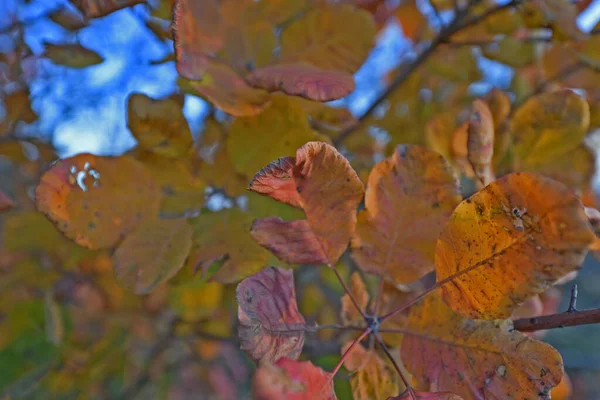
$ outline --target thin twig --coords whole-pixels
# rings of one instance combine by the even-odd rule
[[[572,288],[571,289],[571,295],[569,305],[567,312],[571,313],[576,312],[577,312],[576,306],[578,293],[578,289],[577,284],[573,284]]]
[[[331,268],[335,273],[340,283],[343,287],[346,293],[349,297],[353,303],[355,307],[359,312],[364,319],[367,320],[367,317],[365,313],[361,308],[358,303],[356,299],[344,281],[339,272],[335,266],[331,266]]]
[[[373,309],[372,311],[374,315],[378,315],[381,298],[383,294],[384,284],[385,281],[383,277],[380,277],[380,280],[377,293],[376,296]]]
[[[374,334],[376,340],[384,352],[392,363],[402,380],[405,385],[407,390],[412,394],[415,399],[416,397],[411,386],[409,382],[402,371],[381,337],[376,331]]]
[[[574,326],[594,324],[600,323],[600,309],[592,309],[583,311],[569,312],[569,311],[561,313],[532,318],[524,318],[513,321],[514,329],[523,332],[531,332],[556,328],[560,328],[570,326]]]
[[[323,388],[327,387],[334,378],[337,373],[350,353],[350,351],[368,335],[372,332],[371,328],[366,328],[358,338],[354,340],[354,341],[343,354],[331,373],[330,377],[326,383]]]

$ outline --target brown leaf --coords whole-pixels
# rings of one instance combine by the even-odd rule
[[[344,366],[351,372],[350,381],[354,400],[376,400],[385,399],[399,392],[404,386],[401,382],[400,378],[393,366],[387,359],[383,360],[373,349],[368,350],[359,344],[353,348],[344,362]],[[353,342],[348,342],[340,349],[343,355]]]
[[[95,52],[79,44],[56,44],[44,43],[45,50],[41,56],[49,59],[56,64],[62,65],[67,67],[76,68],[84,68],[102,63],[105,59]]]
[[[283,357],[295,360],[300,356],[304,342],[306,324],[303,316],[299,313],[297,305],[292,271],[274,267],[269,267],[239,283],[236,290],[236,299],[238,304],[239,334],[242,350],[246,351],[255,361],[275,362]]]
[[[295,361],[285,358],[283,358],[274,364],[262,364],[257,370],[253,379],[253,398],[257,400],[279,400],[283,399],[292,400],[336,400],[333,385],[333,381],[330,374],[315,366],[309,361]]]
[[[455,210],[438,240],[435,259],[438,283],[450,279],[442,288],[444,299],[455,312],[470,318],[487,319],[507,318],[521,304],[528,298],[543,291],[564,275],[579,268],[594,237],[580,200],[564,185],[549,178],[527,173],[505,175],[460,204]]]
[[[105,16],[115,11],[138,4],[146,3],[146,0],[72,0],[72,3],[88,18],[97,18]]]
[[[341,303],[341,319],[344,325],[352,325],[358,323],[364,323],[364,319],[360,313],[356,308],[349,295],[347,293],[342,296]],[[358,273],[354,272],[351,276],[350,285],[350,290],[362,311],[366,312],[369,301],[369,294],[363,281]]]
[[[300,96],[312,100],[324,102],[339,99],[346,96],[352,92],[355,86],[353,76],[347,72],[320,69],[306,63],[296,63],[292,64],[283,64],[266,67],[255,70],[250,74],[246,78],[251,86],[264,89],[270,92],[281,91],[290,95]]]
[[[308,221],[303,219],[290,221],[284,221],[277,217],[267,217],[254,220],[251,229],[251,234],[257,243],[269,250],[279,259],[287,263],[292,264],[296,263],[303,264],[323,264],[327,263],[327,257],[322,248],[319,240],[312,230]]]
[[[234,116],[250,116],[258,114],[264,110],[270,103],[269,93],[263,90],[250,87],[233,69],[226,64],[213,59],[207,61],[205,71],[201,78],[201,81],[193,81],[189,82],[192,88],[220,109]]]
[[[511,321],[486,321],[465,319],[452,311],[444,302],[437,291],[432,293],[411,309],[408,329],[404,336],[401,350],[402,358],[407,368],[414,376],[420,385],[427,390],[448,391],[458,394],[466,400],[490,398],[549,399],[550,389],[559,383],[563,375],[563,366],[560,354],[548,344],[536,341],[512,329]]]
[[[411,392],[407,390],[399,396],[389,398],[386,400],[463,400],[463,398],[455,394],[448,392],[422,392],[414,390]]]
[[[334,147],[322,142],[310,142],[297,150],[296,159],[277,160],[258,172],[250,184],[249,189],[276,199],[282,199],[293,205],[302,207],[307,216],[308,224],[316,237],[329,264],[334,265],[345,250],[354,231],[356,222],[356,209],[362,197],[364,190],[362,183],[348,162]],[[293,179],[293,186],[297,194],[290,193],[292,185],[285,183],[289,178]],[[293,165],[290,171],[282,174],[282,169],[288,169]],[[278,188],[285,193],[279,194]],[[266,232],[264,237],[268,238]]]
[[[208,66],[208,56],[220,50],[224,43],[225,32],[221,14],[219,1],[215,0],[178,0],[175,5],[173,15],[173,30],[174,44],[177,62],[177,72],[186,79],[201,80]]]
[[[280,40],[281,50],[281,61],[284,63],[307,62],[321,69],[344,71],[352,74],[361,66],[368,55],[373,45],[376,32],[376,28],[371,15],[367,11],[357,9],[348,5],[339,4],[320,7],[311,10],[302,17],[293,22],[283,30]]]
[[[114,254],[115,279],[123,286],[132,290],[137,294],[146,294],[160,284],[173,277],[183,266],[191,248],[192,242],[192,229],[185,219],[156,219],[144,223],[126,237],[116,250]]]
[[[15,204],[13,200],[0,189],[0,212],[6,211],[7,210],[15,206]]]
[[[51,167],[41,178],[35,192],[37,208],[56,224],[58,229],[81,246],[95,249],[113,246],[140,223],[144,220],[153,218],[157,215],[161,198],[158,185],[142,164],[126,156],[114,157],[104,157],[87,154],[81,154],[60,161]]]
[[[482,186],[486,186],[495,179],[491,164],[493,158],[494,146],[494,123],[492,114],[486,103],[478,99],[473,102],[471,114],[467,131],[467,158],[473,168],[475,175],[479,180]]]
[[[374,167],[370,175],[365,200],[365,209],[359,213],[358,222],[352,242],[352,256],[363,271],[379,275],[395,282],[407,283],[416,280],[434,269],[434,255],[436,240],[455,207],[460,201],[460,187],[453,170],[441,155],[424,147],[415,145],[397,147],[392,157],[381,162]]]

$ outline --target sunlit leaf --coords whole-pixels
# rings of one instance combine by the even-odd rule
[[[194,229],[192,249],[188,258],[186,267],[203,276],[208,272],[208,268],[217,260],[224,258],[224,263],[212,278],[213,280],[224,283],[232,283],[259,271],[267,265],[270,258],[269,253],[255,242],[250,235],[250,227],[252,223],[252,216],[237,209],[228,209],[213,213],[205,213],[189,221]]]
[[[382,359],[373,349],[367,350],[359,344],[353,348],[344,362],[344,366],[351,372],[350,381],[352,389],[352,393],[355,400],[382,400],[394,395],[401,391],[404,387],[398,374],[390,362],[386,359]],[[352,342],[348,342],[341,349],[342,354],[348,349]]]
[[[229,66],[221,62],[214,60],[210,60],[207,65],[205,72],[200,81],[190,81],[191,87],[221,110],[235,116],[252,116],[260,113],[270,104],[270,97],[267,91],[259,89],[252,88]]]
[[[127,157],[102,157],[89,154],[82,154],[59,161],[49,169],[42,177],[36,189],[36,202],[38,209],[54,222],[60,231],[80,245],[94,249],[113,246],[142,221],[157,215],[160,202],[159,188],[151,175],[139,162]]]
[[[310,142],[297,150],[296,157],[288,157],[274,161],[255,175],[249,186],[250,190],[303,209],[307,217],[307,223],[286,223],[288,229],[300,229],[304,232],[309,226],[311,233],[303,236],[297,232],[289,234],[288,239],[307,238],[311,240],[303,243],[304,249],[310,249],[312,254],[318,255],[330,265],[334,265],[345,250],[355,230],[356,218],[356,209],[364,191],[363,185],[349,163],[333,146],[320,142]],[[268,247],[283,236],[279,234],[269,237],[269,230],[262,230],[260,237],[266,239],[260,243]],[[283,260],[290,263],[295,263],[296,257],[302,257],[302,254],[287,253]],[[254,228],[253,237],[258,237]],[[277,229],[281,229],[281,224],[277,224]]]
[[[397,147],[392,157],[381,162],[374,167],[370,175],[365,198],[365,210],[360,212],[355,236],[352,241],[352,256],[363,271],[379,275],[396,282],[408,283],[417,279],[434,269],[434,253],[436,241],[446,222],[461,198],[458,181],[451,167],[440,155],[424,147],[413,145]]]
[[[438,282],[452,279],[442,286],[443,298],[454,311],[471,318],[486,319],[506,318],[528,298],[543,291],[564,275],[579,268],[594,237],[580,200],[564,185],[549,178],[527,173],[509,174],[496,181],[463,202],[456,208],[437,243],[435,259]]]
[[[309,64],[301,63],[283,64],[266,67],[255,70],[247,76],[247,80],[252,86],[264,89],[270,92],[281,91],[287,94],[303,97],[312,100],[324,102],[338,99],[346,96],[354,90],[354,80],[351,74],[345,72],[324,70],[315,67]]]
[[[87,18],[96,18],[105,16],[115,11],[138,4],[145,3],[145,0],[70,0]]]
[[[281,61],[285,63],[307,62],[319,68],[327,70],[336,70],[354,73],[362,64],[368,55],[373,45],[376,29],[371,15],[365,11],[356,9],[348,5],[333,5],[312,9],[301,18],[293,22],[283,30],[280,40],[281,52]]]
[[[227,136],[227,150],[238,172],[250,176],[271,161],[285,155],[293,155],[298,148],[309,141],[322,139],[317,133],[310,128],[307,114],[298,105],[283,95],[272,96],[272,104],[260,114],[254,117],[236,118],[233,122]]]
[[[132,290],[137,294],[145,294],[161,283],[173,277],[183,265],[191,249],[192,228],[185,219],[156,219],[145,222],[132,232],[128,234],[116,250],[114,255],[115,269],[115,275],[120,284]]]
[[[154,99],[142,94],[134,93],[128,97],[128,126],[141,147],[155,153],[166,157],[175,158],[185,155],[192,144],[191,132],[182,110],[184,97],[175,95],[161,99]]]
[[[402,358],[407,368],[425,389],[447,391],[458,394],[466,400],[486,398],[549,398],[550,389],[559,383],[563,375],[563,366],[560,354],[549,345],[530,338],[513,330],[511,321],[477,321],[462,318],[445,305],[438,292],[433,292],[411,310],[408,329],[409,333],[405,333],[401,350]]]
[[[560,91],[541,94],[530,99],[516,111],[511,122],[511,128],[515,144],[514,150],[517,162],[525,167],[535,166],[564,154],[574,149],[580,144],[588,129],[590,118],[589,107],[585,99],[569,90]]]
[[[292,270],[270,267],[240,282],[236,290],[236,297],[238,305],[239,333],[241,348],[245,351],[256,361],[264,361],[275,362],[283,357],[296,360],[299,356],[303,348],[306,325],[304,318],[298,311]]]
[[[79,44],[55,44],[45,43],[45,50],[42,56],[51,60],[53,63],[72,68],[84,68],[102,63],[105,59],[95,52]]]
[[[300,362],[283,358],[274,364],[264,364],[259,367],[256,372],[253,379],[253,397],[257,400],[277,400],[281,399],[298,400],[311,400],[315,399],[324,400],[333,400],[337,399],[334,392],[332,379],[330,379],[330,374],[315,366],[309,361]]]

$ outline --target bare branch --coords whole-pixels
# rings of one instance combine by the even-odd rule
[[[532,332],[540,330],[544,330],[572,326],[595,324],[600,323],[600,309],[594,309],[590,310],[570,312],[569,311],[561,313],[532,318],[524,318],[513,321],[514,329],[523,332]]]

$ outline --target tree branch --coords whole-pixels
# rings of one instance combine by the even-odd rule
[[[389,86],[384,91],[369,107],[358,119],[357,123],[344,130],[333,140],[333,144],[337,147],[361,125],[387,98],[391,94],[407,80],[412,73],[426,61],[437,49],[442,43],[447,43],[451,36],[468,27],[478,24],[490,16],[506,9],[516,6],[522,0],[513,0],[507,3],[495,6],[490,8],[481,14],[465,20],[471,10],[472,6],[478,3],[478,0],[474,0],[462,9],[457,10],[454,18],[447,26],[443,27],[426,49],[421,52],[413,62],[409,64],[400,72]]]
[[[523,332],[528,332],[573,326],[595,324],[600,323],[600,309],[594,309],[582,311],[566,312],[538,317],[518,319],[513,322],[514,329]]]

